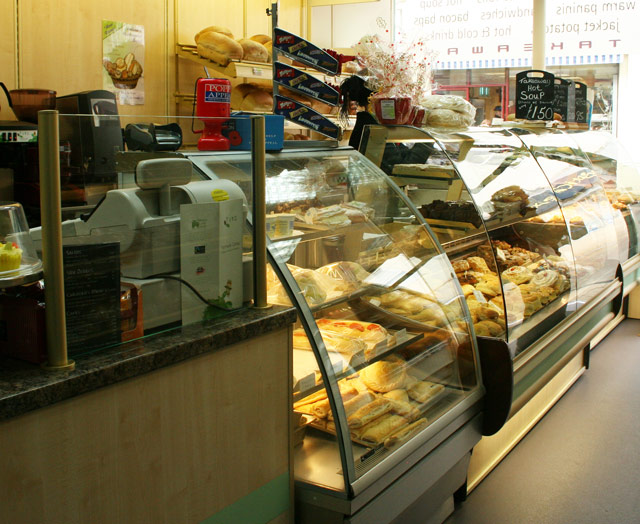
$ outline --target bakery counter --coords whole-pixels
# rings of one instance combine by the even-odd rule
[[[0,362],[0,489],[3,494],[2,522],[270,522],[280,524],[292,521],[293,476],[291,454],[291,334],[296,310],[277,306],[267,310],[243,309],[216,321],[194,324],[77,358],[75,371],[54,374],[7,358]]]
[[[273,331],[284,329],[295,321],[295,310],[287,307],[276,306],[268,310],[244,309],[230,314],[213,322],[190,325],[75,358],[76,368],[68,372],[49,373],[34,365],[6,357],[0,357],[0,420],[5,420],[124,380],[133,378],[194,357],[230,346]]]

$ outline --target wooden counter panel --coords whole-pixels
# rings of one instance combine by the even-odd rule
[[[7,522],[127,522],[181,523],[200,522],[279,476],[289,473],[289,428],[291,368],[289,328],[238,344],[0,423],[0,490],[3,500],[3,520]]]

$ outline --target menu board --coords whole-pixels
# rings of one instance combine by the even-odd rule
[[[554,74],[545,71],[529,70],[521,72],[516,75],[516,118],[520,119],[535,120],[553,120],[554,106]]]
[[[562,121],[565,122],[573,121],[575,117],[575,100],[574,91],[572,86],[572,82],[555,76],[554,85],[554,105],[553,103],[554,112],[560,115]]]
[[[65,301],[67,336],[67,348],[70,356],[91,349],[116,344],[121,341],[120,298],[120,251],[119,242],[107,243],[63,246]]]
[[[584,83],[580,82],[575,82],[575,122],[580,123],[587,123],[589,118],[589,108],[587,98],[587,87]]]

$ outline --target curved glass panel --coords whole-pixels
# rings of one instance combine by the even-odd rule
[[[267,156],[267,213],[271,254],[277,266],[269,277],[268,298],[270,303],[298,305],[300,321],[293,332],[294,410],[304,433],[294,453],[296,479],[342,492],[346,484],[361,479],[366,484],[369,470],[395,466],[410,442],[426,442],[451,409],[480,389],[474,346],[467,315],[450,263],[427,228],[419,222],[406,199],[372,163],[351,148],[331,151],[292,151]],[[199,162],[212,176],[227,176],[232,165],[234,177],[248,179],[251,163],[211,156]],[[339,445],[344,434],[348,443],[345,450],[346,472],[341,461]]]
[[[627,258],[631,258],[640,252],[640,173],[630,156],[616,137],[607,132],[593,131],[570,131],[569,133],[589,159],[605,190],[608,198],[613,208],[621,212],[627,226],[629,235],[629,250]]]
[[[518,135],[532,152],[552,186],[560,202],[571,237],[575,256],[578,285],[578,307],[597,295],[604,287],[615,279],[616,270],[621,258],[626,259],[629,242],[624,219],[619,211],[612,209],[602,186],[589,161],[570,136],[559,131],[535,128],[529,129],[513,128],[512,132]]]
[[[413,128],[390,128],[385,139],[387,146],[381,147],[380,142],[386,132],[372,125],[369,134],[364,136],[371,144],[371,158],[379,160],[385,166],[388,162],[390,146],[409,148],[416,143],[425,143],[431,146],[432,152],[422,165],[396,164],[389,170],[418,207],[439,238],[451,260],[467,300],[476,332],[480,336],[505,338],[516,355],[567,315],[577,300],[575,264],[571,243],[560,206],[548,181],[530,152],[516,136],[503,129],[474,129],[464,133],[447,134]],[[558,225],[550,226],[543,217],[558,215]]]

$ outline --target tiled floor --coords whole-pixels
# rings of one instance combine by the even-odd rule
[[[468,497],[447,520],[445,524],[640,524],[640,320],[625,320],[602,342],[592,351],[590,368],[504,460]]]

